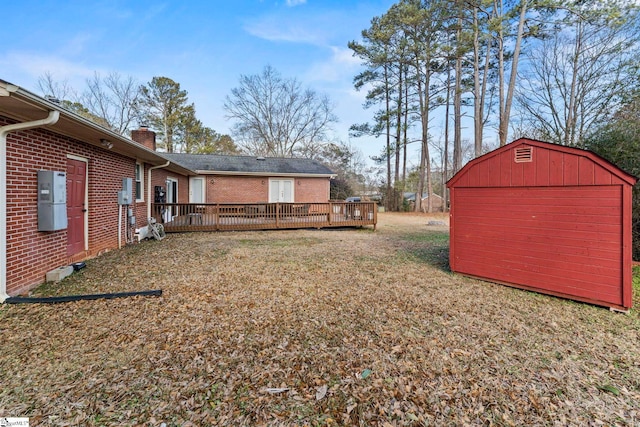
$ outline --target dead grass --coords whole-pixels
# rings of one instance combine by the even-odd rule
[[[88,267],[55,287],[41,288],[37,293],[52,295],[163,289],[163,297],[91,301],[52,305],[4,305],[0,307],[0,334],[3,343],[0,361],[0,416],[29,416],[33,425],[323,425],[519,425],[638,425],[640,421],[640,320],[636,309],[626,316],[603,309],[452,275],[447,268],[447,227],[427,225],[427,215],[380,214],[378,230],[307,230],[171,235],[162,242],[147,242],[88,261]]]

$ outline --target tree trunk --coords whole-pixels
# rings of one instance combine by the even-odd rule
[[[459,50],[456,54],[455,77],[454,100],[454,148],[453,171],[454,174],[462,168],[462,152],[461,129],[461,122],[462,116],[461,112],[462,98],[462,91],[461,87],[462,81],[462,58]],[[458,44],[461,38],[462,28],[462,17],[459,15],[458,20],[457,37],[456,37]]]
[[[480,76],[480,50],[479,31],[478,8],[474,6],[473,11],[473,60],[474,88],[474,139],[475,157],[479,157],[482,153],[483,123],[483,117],[482,106],[484,95],[481,91]],[[486,79],[486,74],[483,78]]]
[[[385,107],[386,115],[385,119],[386,133],[386,152],[387,174],[386,201],[386,208],[389,210],[393,210],[393,202],[391,176],[391,144],[390,137],[391,139],[390,130],[390,93],[388,73],[388,65],[385,64],[384,69],[385,99]]]
[[[522,40],[524,32],[524,26],[528,3],[528,0],[521,0],[518,28],[511,67],[509,84],[504,105],[504,113],[501,117],[499,134],[500,136],[500,146],[504,146],[506,144],[508,133],[508,129],[510,117],[510,113],[517,75],[518,63]]]
[[[505,119],[504,115],[505,111],[504,105],[505,101],[504,92],[505,87],[504,80],[504,29],[503,31],[504,22],[501,22],[497,31],[498,51],[498,76],[499,84],[498,82],[499,90],[499,116],[498,133],[500,144],[500,146],[505,146],[506,136],[503,136],[503,123]],[[497,10],[497,16],[504,20],[503,9],[503,2],[501,1],[494,1],[494,9]]]
[[[449,118],[450,116],[451,80],[451,65],[449,59],[447,62],[446,98],[445,111],[445,124],[444,135],[445,139],[444,144],[443,188],[443,209],[446,213],[448,205],[448,191],[445,184],[449,177],[448,161],[449,159],[449,134],[450,122]]]
[[[576,88],[580,54],[582,49],[581,45],[583,33],[583,26],[581,21],[579,21],[576,33],[575,51],[574,52],[572,64],[572,78],[569,96],[569,104],[567,110],[567,115],[565,127],[565,132],[563,144],[566,146],[572,145],[575,141],[575,129],[576,113],[575,109],[577,104],[576,99]]]
[[[431,166],[428,140],[429,120],[429,110],[430,95],[430,79],[431,73],[429,61],[426,61],[425,68],[424,102],[422,104],[422,109],[421,113],[422,119],[422,132],[421,136],[422,142],[421,171],[422,186],[421,187],[416,195],[416,211],[422,211],[422,196],[425,191],[425,179],[428,198],[427,208],[427,212],[431,212],[432,199],[431,195],[432,191]]]
[[[405,102],[403,126],[403,170],[402,172],[403,190],[404,193],[406,182],[406,177],[407,155],[407,145],[408,141],[407,137],[408,127],[408,118],[409,114],[408,103],[408,94],[409,92],[408,87],[409,87],[408,82],[405,85]],[[405,77],[408,72],[408,67],[405,67]]]
[[[422,88],[422,82],[420,78],[420,72],[417,73],[417,86],[418,92],[421,123],[421,150],[418,187],[415,200],[414,209],[415,212],[420,212],[422,209],[422,200],[421,195],[423,194],[425,186],[425,178],[426,162],[428,147],[428,113],[429,75],[429,71],[427,67],[426,72],[424,86],[425,84],[424,94]],[[416,68],[419,70],[419,63],[417,60]]]
[[[398,93],[396,117],[395,165],[394,176],[394,204],[396,208],[395,210],[400,210],[402,198],[399,194],[400,188],[397,187],[400,181],[400,165],[401,147],[402,125],[403,95],[403,76],[402,63],[399,67],[398,88]]]

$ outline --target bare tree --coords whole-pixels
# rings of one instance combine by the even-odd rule
[[[630,20],[624,25],[611,25],[606,22],[589,22],[578,18],[573,26],[557,32],[541,44],[539,49],[531,53],[531,63],[527,73],[521,73],[521,87],[516,97],[520,109],[531,119],[530,124],[551,141],[562,144],[582,146],[585,137],[618,106],[624,84],[633,74],[633,56],[637,54],[632,48],[637,41],[636,31],[631,31],[638,21]]]
[[[485,8],[482,0],[479,0],[475,3],[471,3],[473,38],[472,36],[473,54],[473,83],[475,156],[481,156],[483,149],[484,129],[488,116],[486,109],[489,110],[491,99],[489,88],[491,55],[494,42],[494,37],[487,27],[496,10],[491,8]],[[484,59],[482,49],[484,49]]]
[[[299,81],[293,78],[285,79],[271,66],[266,66],[260,75],[241,75],[240,85],[232,90],[230,95],[226,97],[224,105],[228,119],[235,120],[233,131],[236,140],[246,151],[255,154],[290,157],[295,156],[303,147],[307,152],[315,145],[322,144],[326,139],[326,133],[337,119],[333,113],[333,106],[328,97],[319,94],[311,89],[304,89]]]
[[[40,91],[45,98],[51,99],[60,102],[64,100],[72,102],[78,102],[78,97],[76,91],[71,87],[67,80],[59,81],[55,80],[51,72],[47,71],[42,75],[38,77],[37,84]]]
[[[131,126],[138,119],[140,92],[139,83],[132,77],[123,77],[118,72],[113,72],[102,78],[99,73],[95,72],[92,78],[86,80],[87,88],[83,94],[80,101],[91,113],[103,119],[112,130],[123,135],[127,134]]]

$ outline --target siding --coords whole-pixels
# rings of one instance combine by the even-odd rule
[[[589,151],[525,139],[521,139],[471,161],[447,183],[451,193],[450,232],[450,266],[453,271],[513,286],[616,308],[630,308],[632,303],[631,214],[631,189],[637,179]]]
[[[452,244],[455,248],[455,255],[452,259],[452,268],[456,271],[471,275],[579,297],[622,306],[621,274],[622,256],[620,249],[622,244],[621,186],[592,186],[588,187],[538,187],[517,189],[467,188],[455,189],[455,220],[456,230]]]
[[[468,165],[464,174],[458,175],[450,181],[457,187],[514,187],[547,186],[601,185],[622,184],[623,180],[613,174],[602,165],[595,162],[593,154],[585,151],[579,154],[554,150],[553,147],[541,147],[523,143],[509,150],[496,152],[488,155],[479,162]],[[528,148],[532,148],[533,161],[521,163],[514,162],[514,150],[518,148]],[[558,146],[561,150],[567,148]]]

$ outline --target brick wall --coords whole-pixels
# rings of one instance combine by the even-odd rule
[[[177,189],[178,191],[178,198],[177,203],[189,203],[189,187],[188,189],[189,181],[187,177],[170,172],[165,169],[156,169],[152,171],[152,192],[155,186],[162,186],[166,192],[167,188],[167,179],[170,178],[178,181]]]
[[[206,181],[206,203],[264,203],[268,202],[268,177],[241,177],[229,176],[209,175],[205,177]]]
[[[317,202],[328,202],[330,195],[330,178],[296,178],[294,183],[295,187],[294,193],[295,197],[295,202],[302,202],[306,203]]]
[[[135,160],[88,144],[41,129],[9,133],[7,140],[7,290],[10,295],[20,294],[43,282],[47,271],[80,259],[87,258],[118,246],[118,216],[117,193],[122,188],[122,177],[134,178]],[[37,170],[66,171],[67,154],[88,159],[88,250],[70,259],[66,256],[67,240],[67,230],[51,232],[37,232]],[[0,117],[0,125],[8,124],[13,122]]]
[[[188,177],[169,172],[165,169],[159,168],[151,171],[151,203],[155,202],[155,186],[160,186],[167,190],[167,179],[171,178],[178,181],[178,203],[188,203],[189,199],[188,185],[189,183]],[[147,225],[147,203],[149,195],[147,183],[150,165],[145,163],[144,168],[144,176],[143,180],[144,200],[140,202],[136,202],[135,208],[136,224],[136,229]]]
[[[206,203],[265,203],[269,202],[269,177],[210,175],[205,176],[206,182]],[[290,178],[284,177],[278,179],[293,179],[294,183],[294,201],[307,203],[314,202],[327,202],[329,199],[329,178]]]

